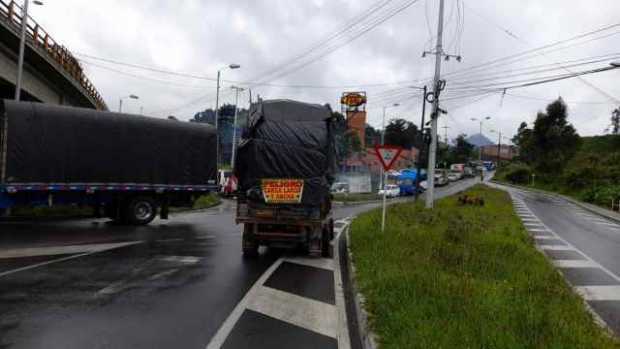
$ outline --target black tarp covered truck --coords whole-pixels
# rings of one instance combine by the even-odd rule
[[[93,206],[100,213],[124,223],[146,224],[153,220],[159,210],[162,218],[167,218],[169,206],[187,206],[200,195],[216,190],[217,170],[215,152],[217,139],[215,129],[209,125],[53,105],[5,100],[0,102],[0,210],[17,205],[37,205],[76,204]]]
[[[333,121],[329,107],[286,100],[270,100],[252,104],[248,118],[248,127],[239,147],[234,169],[238,182],[237,223],[245,224],[242,245],[244,255],[255,256],[260,245],[280,247],[300,246],[313,255],[330,255],[329,243],[333,236],[333,222],[331,214],[331,198],[330,189],[336,168]]]

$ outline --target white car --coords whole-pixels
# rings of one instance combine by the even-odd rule
[[[398,185],[390,184],[384,186],[385,189],[381,189],[378,191],[378,195],[384,195],[384,191],[386,196],[387,197],[398,197],[400,194],[400,189]]]

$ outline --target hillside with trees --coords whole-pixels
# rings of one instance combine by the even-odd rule
[[[524,184],[569,195],[588,202],[609,207],[612,199],[616,200],[620,199],[620,135],[616,134],[590,137],[580,137],[573,126],[567,121],[568,111],[565,102],[560,98],[547,106],[546,111],[538,113],[532,128],[525,123],[521,124],[513,141],[519,148],[520,154],[519,159],[498,171],[498,178],[517,184]]]

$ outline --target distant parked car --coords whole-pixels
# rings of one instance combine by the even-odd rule
[[[436,170],[434,178],[435,179],[434,184],[434,186],[436,186],[440,187],[449,184],[448,173],[447,171],[443,170]]]
[[[385,185],[384,189],[379,189],[378,194],[382,196],[385,192],[386,197],[390,197],[390,198],[394,197],[398,197],[400,194],[400,188],[398,185],[392,184],[389,184]]]
[[[331,192],[334,193],[348,193],[349,191],[349,184],[346,182],[334,182],[331,188]]]
[[[463,173],[459,171],[451,171],[448,176],[448,180],[451,182],[454,182],[459,180],[463,178]]]

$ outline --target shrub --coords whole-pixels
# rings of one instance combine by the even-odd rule
[[[505,178],[509,181],[514,184],[526,184],[529,182],[532,172],[529,166],[522,164],[511,164],[505,171]]]

